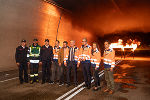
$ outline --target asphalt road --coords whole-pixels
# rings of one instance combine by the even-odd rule
[[[78,70],[78,74],[79,84],[78,88],[73,86],[69,87],[63,86],[59,87],[57,83],[52,85],[47,83],[46,84],[36,83],[32,84],[26,83],[20,85],[18,79],[18,70],[7,71],[3,72],[0,73],[0,100],[54,100],[59,98],[59,97],[63,97],[63,99],[61,100],[70,98],[73,100],[149,100],[150,96],[150,69],[149,64],[150,66],[150,61],[134,60],[124,60],[118,65],[116,67],[114,71],[115,83],[115,91],[116,91],[113,95],[109,95],[105,93],[102,91],[105,86],[105,82],[103,79],[103,75],[101,75],[101,83],[102,89],[101,89],[97,91],[96,92],[92,90],[92,87],[90,90],[86,89],[83,89],[82,86],[83,78],[81,69]],[[64,98],[65,93],[68,93]],[[73,91],[70,93],[67,92],[69,91]],[[74,91],[71,90],[76,90]]]

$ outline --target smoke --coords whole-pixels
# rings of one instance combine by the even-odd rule
[[[58,0],[53,0],[67,10],[71,11],[71,14],[68,16],[66,13],[66,18],[71,21],[73,26],[77,28],[84,29],[90,32],[100,36],[105,34],[112,33],[116,33],[124,31],[141,32],[150,32],[150,1],[148,0],[62,0],[64,1]]]

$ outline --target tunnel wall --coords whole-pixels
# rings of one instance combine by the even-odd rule
[[[60,9],[52,5],[46,3],[41,0],[0,0],[0,71],[12,70],[17,68],[15,61],[15,51],[17,46],[20,45],[20,41],[23,39],[27,39],[27,46],[28,46],[33,43],[32,42],[33,38],[38,38],[40,43],[38,44],[43,45],[45,37],[46,38],[50,39],[50,43],[53,47],[56,39],[57,28],[60,15]],[[61,42],[65,40],[70,41],[68,40],[75,39],[77,42],[78,47],[80,44],[81,38],[86,37],[91,41],[93,37],[92,37],[90,33],[84,30],[78,29],[80,28],[75,28],[69,20],[62,16],[62,17],[59,30],[58,38]]]

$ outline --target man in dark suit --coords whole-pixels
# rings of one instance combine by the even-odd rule
[[[50,78],[50,73],[51,65],[53,58],[53,47],[49,45],[49,40],[47,39],[45,39],[45,46],[44,44],[41,48],[40,57],[40,62],[42,65],[42,84],[44,84],[46,82],[52,83],[51,79]]]

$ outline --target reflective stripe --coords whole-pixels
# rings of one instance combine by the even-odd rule
[[[90,57],[89,55],[82,54],[78,56],[83,56],[91,58]]]
[[[40,56],[40,46],[39,49],[39,53],[38,53]]]
[[[54,57],[53,59],[58,59],[58,57]]]
[[[34,74],[34,76],[38,76],[38,74]]]
[[[34,77],[34,75],[30,75],[30,77]]]
[[[98,64],[100,63],[96,63],[94,64]]]
[[[27,54],[27,57],[29,57],[29,54]]]
[[[79,57],[75,56],[73,56],[77,58]]]
[[[104,64],[109,64],[106,62],[104,62]]]
[[[93,64],[94,64],[94,62],[90,62]]]
[[[91,57],[89,55],[85,55],[89,58]]]
[[[97,59],[90,59],[93,61],[97,61]]]
[[[115,64],[115,62],[112,62],[112,64]]]
[[[86,58],[84,59],[87,59],[87,55]]]
[[[87,56],[85,54],[81,54],[81,56]]]
[[[104,59],[105,61],[109,61],[110,62],[112,60],[108,59]]]
[[[101,63],[91,62],[93,64],[99,64]]]
[[[53,58],[54,59],[58,59],[58,55],[54,55]]]
[[[64,58],[64,60],[68,60],[68,58]]]
[[[111,67],[116,67],[113,65],[111,65]]]
[[[107,61],[112,61],[108,59],[107,59]]]
[[[39,60],[30,60],[30,63],[39,63]]]
[[[30,54],[30,56],[34,57],[38,57],[40,55],[38,54]]]
[[[100,67],[96,65],[96,68]]]
[[[103,59],[106,61],[107,61],[107,59]]]
[[[32,54],[31,50],[31,46],[30,49],[30,53]]]
[[[88,55],[82,54],[78,56],[80,57],[79,58],[87,60],[90,60],[90,56]]]

